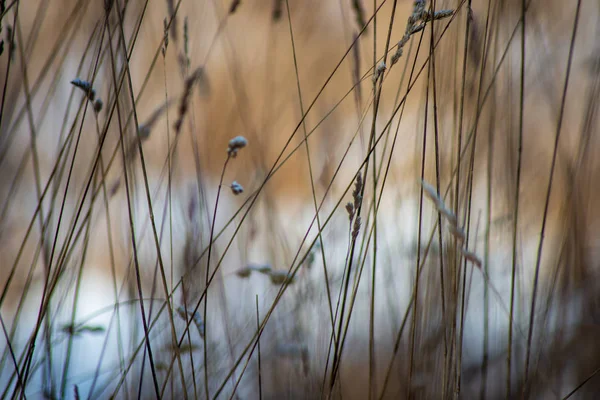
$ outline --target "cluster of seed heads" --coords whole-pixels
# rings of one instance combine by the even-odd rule
[[[466,236],[462,228],[458,227],[458,220],[455,214],[451,210],[447,208],[445,204],[438,194],[435,188],[426,182],[425,181],[421,181],[422,186],[427,197],[431,199],[439,213],[448,221],[450,233],[456,238],[459,243],[464,243]],[[469,251],[465,248],[461,246],[461,252],[467,261],[468,260],[481,269],[482,261],[475,253]]]
[[[92,103],[93,108],[96,113],[100,112],[102,110],[103,104],[102,100],[100,98],[96,98],[96,92],[91,83],[87,81],[82,80],[77,78],[70,83],[84,92],[86,97],[90,103]]]
[[[200,335],[200,336],[204,337],[205,333],[205,325],[203,320],[198,312],[194,313],[188,310],[187,313],[183,306],[178,306],[177,312],[181,318],[188,322],[188,316],[191,318],[197,329]]]
[[[401,40],[398,42],[396,51],[391,60],[391,64],[392,66],[398,62],[402,55],[404,46],[409,40],[412,35],[421,31],[425,28],[426,23],[432,20],[438,20],[446,18],[452,15],[454,11],[452,10],[442,10],[431,13],[428,9],[426,11],[425,0],[415,0],[414,5],[413,12],[408,19],[405,33]]]
[[[294,281],[294,277],[286,271],[274,270],[269,264],[262,265],[249,265],[245,267],[241,268],[236,271],[236,275],[241,278],[249,278],[252,272],[257,272],[264,275],[268,276],[273,284],[282,284],[286,282],[293,283]]]

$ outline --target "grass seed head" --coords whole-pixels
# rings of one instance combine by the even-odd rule
[[[230,140],[229,143],[227,151],[228,155],[235,158],[237,155],[238,150],[239,150],[247,146],[248,143],[246,138],[242,136],[237,136]]]
[[[385,62],[382,60],[376,67],[375,72],[373,76],[373,82],[378,82],[376,81],[380,78],[387,68]]]
[[[482,266],[482,262],[481,260],[475,253],[471,252],[464,248],[462,248],[461,251],[466,260],[472,262],[476,267],[481,268]]]
[[[354,208],[353,203],[349,202],[348,202],[345,207],[348,213],[350,221],[352,219],[354,215]]]
[[[450,226],[449,224],[449,230],[452,235],[460,242],[462,242],[465,240],[466,236],[463,230],[459,227],[451,224]]]
[[[102,110],[103,106],[103,103],[101,99],[97,98],[93,103],[93,108],[96,113],[98,113]]]
[[[240,185],[237,181],[233,181],[231,185],[231,189],[234,195],[238,195],[242,193],[243,193],[244,190],[241,184]]]
[[[355,183],[355,187],[352,194],[353,195],[354,203],[354,211],[356,212],[360,206],[360,205],[362,201],[362,193],[361,195],[363,185],[362,176],[359,171],[357,175]]]
[[[254,271],[264,274],[268,275],[271,273],[272,269],[272,267],[271,266],[267,264],[262,264],[264,265],[252,265],[247,268],[249,268]]]
[[[277,21],[281,19],[283,7],[283,0],[274,0],[274,3],[272,13],[272,17],[273,21]]]
[[[352,0],[352,7],[354,11],[357,25],[358,25],[359,29],[363,30],[364,29],[366,25],[364,11],[361,1],[362,0]]]
[[[236,275],[241,278],[247,278],[251,275],[252,271],[253,270],[249,267],[246,267],[239,269],[236,271]]]
[[[92,103],[95,99],[96,93],[91,83],[87,81],[77,78],[71,81],[71,83],[76,87],[82,90],[85,94],[87,98]]]
[[[294,281],[294,277],[289,274],[285,271],[272,270],[269,274],[270,279],[273,284],[283,284],[286,282],[293,283]]]
[[[357,216],[354,222],[353,230],[352,233],[352,237],[354,241],[357,237],[360,231],[361,223],[361,217],[359,216]]]
[[[241,0],[232,0],[229,11],[229,14],[234,14],[241,3]]]

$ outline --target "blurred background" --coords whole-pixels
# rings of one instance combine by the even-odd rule
[[[599,7],[594,1],[522,0],[269,0],[154,1],[18,0],[2,3],[0,69],[2,96],[0,107],[0,317],[0,388],[3,398],[425,398],[592,398],[600,389],[598,331],[598,241],[600,212],[594,203],[599,176],[597,122],[600,62],[597,43]],[[230,141],[240,135],[248,144],[241,149]]]

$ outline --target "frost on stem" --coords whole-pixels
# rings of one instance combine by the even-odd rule
[[[228,155],[234,158],[237,156],[237,152],[248,144],[247,139],[242,136],[237,136],[229,141],[229,143],[227,151]]]

